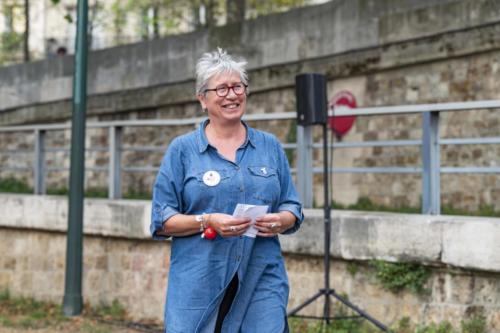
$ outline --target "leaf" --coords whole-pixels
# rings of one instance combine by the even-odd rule
[[[73,20],[73,16],[72,18],[71,13],[70,15],[69,13],[65,15],[64,18],[68,23],[72,23],[74,22]]]

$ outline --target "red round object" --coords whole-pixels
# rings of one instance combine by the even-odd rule
[[[334,117],[329,117],[328,121],[329,127],[333,130],[335,134],[339,139],[347,133],[351,128],[354,123],[356,116],[332,116]],[[353,94],[348,91],[344,90],[339,92],[330,100],[329,105],[329,109],[333,108],[337,106],[343,106],[351,108],[356,108],[357,106],[356,100]]]
[[[207,227],[204,231],[202,236],[203,238],[211,240],[216,238],[217,234],[215,230],[211,227]]]

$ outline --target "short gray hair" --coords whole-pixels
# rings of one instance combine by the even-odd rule
[[[208,81],[214,76],[224,73],[234,72],[240,75],[242,83],[248,86],[248,78],[245,66],[248,62],[244,59],[236,60],[224,50],[217,47],[217,51],[204,53],[198,61],[196,65],[196,95],[203,94],[203,90],[207,88]]]

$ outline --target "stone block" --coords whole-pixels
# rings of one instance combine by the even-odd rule
[[[497,219],[476,217],[472,223],[471,218],[459,217],[450,217],[446,219],[452,223],[447,223],[443,229],[442,250],[442,262],[453,266],[478,269],[486,269],[490,271],[500,272],[500,225]]]
[[[358,212],[341,213],[340,221],[339,234],[333,236],[340,242],[340,254],[343,259],[382,259],[392,261],[405,261],[438,262],[440,258],[441,225],[433,222],[433,218],[425,215],[393,214]]]

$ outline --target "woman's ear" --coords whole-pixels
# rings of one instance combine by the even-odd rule
[[[206,106],[205,100],[205,96],[202,94],[198,94],[197,97],[198,101],[199,101],[201,106],[204,111],[207,109]]]

